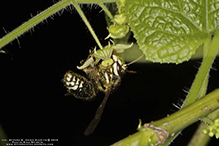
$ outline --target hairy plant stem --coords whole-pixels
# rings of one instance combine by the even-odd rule
[[[210,138],[208,135],[204,135],[202,132],[202,131],[206,126],[208,124],[203,124],[203,122],[201,122],[199,127],[197,129],[189,143],[188,146],[197,146],[201,145],[200,146],[204,144],[209,143],[207,142],[211,139]],[[198,95],[197,96],[198,99],[202,98],[206,93],[207,92],[207,88],[209,76],[209,72],[208,72],[201,88]],[[207,54],[209,50],[209,47],[211,43],[211,36],[209,36],[204,45],[203,57],[203,61],[205,59]],[[214,111],[217,113],[218,110]],[[210,114],[211,116],[214,112]]]
[[[12,41],[21,35],[25,32],[39,23],[53,14],[70,4],[71,4],[71,1],[69,0],[64,0],[55,4],[42,12],[29,20],[17,28],[15,29],[11,32],[7,34],[7,35],[0,39],[0,48],[4,47],[4,46]]]
[[[114,19],[112,14],[111,13],[103,3],[98,3],[99,6],[104,10],[107,15],[111,20],[112,21]]]
[[[76,0],[71,0],[72,3],[81,17],[84,22],[92,35],[97,44],[100,49],[104,49],[103,48],[99,40],[91,26],[83,12],[78,4]]]
[[[167,133],[168,131],[170,136],[174,136],[176,132],[177,132],[183,129],[193,123],[197,121],[201,118],[206,116],[219,108],[219,89],[216,90],[208,94],[204,97],[188,106],[180,110],[175,113],[160,120],[151,123],[149,124],[163,129],[167,131]],[[145,141],[145,138],[147,137],[142,137],[138,139],[133,140],[132,138],[131,140],[131,136],[128,137],[120,141],[113,145],[114,146],[121,145],[119,146],[131,145],[134,143],[140,143],[140,141]],[[131,142],[133,143],[128,143]],[[124,142],[125,140],[125,144]]]
[[[188,126],[197,121],[201,118],[206,116],[210,113],[218,109],[219,107],[219,89],[216,90],[210,93],[203,98],[202,98],[195,102],[198,98],[198,96],[204,95],[206,92],[207,86],[207,82],[210,69],[215,57],[216,57],[219,46],[218,39],[219,41],[219,28],[216,32],[211,44],[210,43],[210,36],[206,41],[206,46],[207,50],[205,50],[204,57],[202,64],[198,72],[185,102],[182,109],[175,113],[169,116],[157,121],[150,123],[150,124],[163,129],[167,131],[172,136],[161,146],[165,146],[169,145],[172,140],[177,136],[179,132]],[[126,140],[130,138],[128,136],[125,140],[126,144],[124,144],[125,145],[130,144],[131,146],[131,143],[127,143],[127,141],[132,142],[134,141],[132,140]],[[120,141],[115,144],[124,145],[123,144],[123,140]],[[142,140],[140,139],[136,139],[135,142],[137,143]]]
[[[85,3],[83,4],[96,3],[96,4],[99,3],[110,3],[119,1],[117,0],[77,0],[77,3]]]
[[[89,23],[81,10],[77,3],[85,3],[83,4],[90,3],[94,3],[98,4],[103,3],[109,3],[118,1],[116,0],[76,0],[62,0],[40,13],[29,20],[3,37],[3,38],[0,39],[0,52],[2,48],[3,47],[12,41],[17,38],[25,32],[29,30],[29,29],[33,27],[55,13],[69,5],[72,4],[74,5],[81,16],[83,20],[87,26],[89,30],[93,36],[99,47],[102,48],[102,47],[98,39]],[[106,11],[105,8],[104,10]]]
[[[185,102],[183,106],[183,109],[175,113],[170,116],[154,122],[152,123],[153,125],[167,130],[170,134],[174,134],[179,131],[191,124],[197,121],[200,117],[204,117],[213,111],[219,108],[219,89],[209,94],[203,98],[194,103],[193,102],[201,97],[205,95],[207,87],[208,81],[209,72],[212,64],[217,53],[219,47],[219,43],[216,41],[219,40],[219,34],[217,29],[216,34],[209,48],[204,50],[206,51],[204,57],[203,62],[196,77]],[[100,5],[112,20],[113,17],[103,4],[109,2],[117,2],[117,0],[62,0],[39,14],[9,33],[4,37],[0,41],[0,48],[4,47],[4,46],[18,37],[31,28],[58,11],[63,8],[69,5],[69,4],[73,4],[87,26],[92,35],[100,48],[103,48],[96,35],[79,6],[78,3],[95,3]],[[210,44],[207,40],[207,44]],[[208,46],[210,45],[206,45],[204,47]],[[189,111],[193,111],[192,113]],[[219,113],[215,111],[217,114]]]
[[[150,123],[155,126],[158,126],[166,130],[171,134],[175,133],[183,129],[188,126],[197,121],[201,118],[206,116],[210,113],[214,111],[219,108],[219,89],[216,90],[210,93],[203,98],[184,108],[173,114],[172,115],[155,122]]]
[[[210,44],[211,40],[211,36],[209,35],[205,42],[204,49],[203,61],[200,68],[192,85],[185,101],[182,108],[183,108],[194,102],[196,100],[200,98],[205,95],[207,88],[209,72],[211,68],[213,62],[217,54],[218,48],[216,45],[213,49],[213,47],[209,47],[211,46]],[[214,41],[216,41],[215,39],[214,37]],[[217,32],[218,34],[218,31]]]
[[[196,100],[201,98],[201,97],[205,96],[207,89],[208,81],[209,71],[204,78],[204,81],[202,76],[202,81],[200,78],[196,78],[198,77],[197,75],[200,74],[200,70],[199,70],[194,81],[191,88],[190,89],[189,94],[187,96],[186,100],[184,102],[183,107],[182,105],[181,109],[190,104]],[[206,40],[204,44],[203,56],[203,60],[204,60],[206,56],[209,49],[209,48],[211,41],[211,37],[209,34],[209,36]],[[170,145],[169,144],[170,142],[178,136],[181,131],[177,133],[176,132],[175,136],[169,138],[163,145],[164,146]],[[196,92],[196,94],[193,94],[194,90],[197,90],[197,87],[200,88],[199,92]],[[203,82],[202,84],[198,84],[199,82],[197,81]],[[206,69],[210,71],[210,68],[208,68]],[[196,138],[198,137],[194,138],[194,139],[198,139]],[[192,136],[195,137],[195,136],[196,135]],[[203,61],[202,64],[204,63]]]
[[[204,55],[203,61],[200,68],[192,85],[185,101],[182,107],[183,108],[189,105],[194,102],[201,97],[206,93],[208,80],[209,72],[214,60],[217,55],[218,50],[219,46],[218,40],[219,38],[219,30],[217,30],[211,44],[211,36],[209,35],[205,42],[203,57]],[[168,146],[171,141],[176,138],[179,133],[180,132],[176,133],[174,137],[170,137],[162,146]]]

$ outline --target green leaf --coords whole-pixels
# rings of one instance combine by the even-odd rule
[[[140,49],[142,50],[146,57],[146,60],[150,60],[154,62],[167,63],[180,63],[189,60],[199,46],[202,45],[207,38],[209,34],[214,34],[219,22],[219,0],[126,0],[126,9],[128,21],[136,39]]]

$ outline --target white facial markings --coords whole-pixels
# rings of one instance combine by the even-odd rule
[[[106,82],[109,83],[109,78],[106,72],[105,73]]]
[[[116,55],[112,55],[114,61],[117,62],[118,61],[118,57]]]
[[[113,76],[113,68],[110,68],[110,79],[112,82]]]
[[[119,76],[117,68],[117,63],[114,63],[113,66],[114,74],[117,76]]]

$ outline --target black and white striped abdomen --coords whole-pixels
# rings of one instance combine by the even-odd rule
[[[95,90],[94,86],[91,81],[88,80],[84,77],[71,71],[69,71],[64,75],[63,82],[65,86],[68,90],[68,92],[77,98],[85,100],[89,100],[96,96]]]

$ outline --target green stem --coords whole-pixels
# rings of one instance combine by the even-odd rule
[[[213,125],[214,123],[212,120],[206,117],[204,117],[200,120],[203,121],[210,125]]]
[[[203,122],[202,121],[195,133],[193,137],[190,141],[188,145],[189,146],[206,146],[209,141],[211,137],[209,135],[205,134],[204,135],[202,131],[205,129],[207,129],[208,125],[207,123]],[[219,109],[217,109],[217,110],[213,112],[207,116],[209,119],[214,120],[218,118],[219,118]]]
[[[218,40],[218,35],[216,36],[215,34],[214,41],[213,39],[212,45],[210,45],[211,41],[211,36],[209,36],[204,46],[204,51],[203,56],[204,56],[203,60],[204,60],[202,64],[204,64],[207,68],[204,70],[208,72],[205,76],[205,78],[200,89],[199,93],[196,97],[196,99],[199,98],[201,98],[206,93],[208,81],[210,68],[211,67],[210,63],[210,61],[212,65],[215,58],[217,54],[218,48],[216,41],[217,38]],[[210,138],[208,135],[204,135],[201,131],[207,126],[203,125],[203,122],[202,122],[196,131],[193,137],[189,143],[188,145],[191,146],[203,145],[204,144],[209,142]],[[191,100],[188,100],[187,103],[188,105],[190,101],[191,103],[193,99],[194,100],[195,100],[195,94],[192,100],[192,98],[188,98],[189,96],[189,94],[187,98]],[[202,81],[204,77],[200,78],[199,79],[197,74],[197,80]],[[205,67],[202,67],[202,71],[200,67],[199,73],[200,72],[202,72],[204,68]],[[209,46],[214,46],[215,44],[217,45],[213,48],[215,49],[210,48]],[[195,89],[197,91],[194,84],[194,87],[192,91],[192,93]],[[217,35],[218,31],[218,29],[216,33]],[[215,117],[217,115],[217,111],[216,113]],[[198,86],[200,85],[195,85]],[[213,112],[212,114],[214,115]]]
[[[103,3],[98,3],[98,4],[105,12],[112,21],[113,19],[113,15],[111,13]]]
[[[115,2],[118,0],[76,0],[62,0],[40,13],[23,24],[9,33],[7,35],[0,39],[0,49],[27,31],[38,24],[39,23],[53,14],[57,12],[61,9],[73,3],[76,7],[77,10],[81,16],[93,36],[99,47],[102,48],[102,47],[99,41],[94,32],[89,24],[87,20],[77,3],[106,3]]]
[[[110,3],[119,1],[117,0],[77,0],[77,3],[83,3],[81,4],[85,3],[84,4],[94,3],[98,4],[96,3]]]
[[[0,48],[4,47],[4,46],[12,41],[21,35],[25,32],[39,23],[50,16],[58,11],[63,8],[72,3],[71,2],[70,0],[64,0],[55,4],[49,8],[45,10],[31,19],[26,22],[17,28],[13,30],[13,31],[9,33],[1,39],[0,40]]]
[[[192,85],[192,86],[184,104],[183,107],[185,107],[192,103],[197,99],[199,98],[198,95],[200,95],[200,92],[202,88],[202,85],[205,88],[207,86],[208,75],[212,64],[217,54],[217,53],[219,46],[218,39],[219,41],[219,28],[216,32],[216,33],[212,42],[212,43],[209,48],[206,49],[208,50],[207,52],[205,48],[204,58],[201,66]],[[209,35],[207,42],[207,44],[210,44],[209,41],[210,36]],[[205,83],[206,85],[204,85]]]
[[[194,102],[196,102],[194,101],[202,95],[200,94],[205,94],[207,86],[208,78],[210,69],[215,57],[216,57],[219,46],[218,40],[219,38],[219,29],[218,29],[215,34],[214,38],[212,41],[211,45],[210,46],[210,41],[211,39],[209,34],[209,36],[206,40],[204,48],[204,58],[201,66],[198,72],[187,97],[182,108],[183,108],[189,105]],[[169,138],[163,145],[163,146],[167,146],[173,139],[175,139],[178,134],[177,132],[174,137]]]
[[[163,129],[170,133],[168,134],[171,136],[172,136],[177,132],[183,129],[188,126],[197,121],[201,118],[206,116],[219,108],[219,89],[217,89],[199,100],[184,108],[169,116],[157,121],[151,123],[149,124]],[[130,145],[137,142],[140,143],[140,141],[148,141],[144,139],[146,138],[145,137],[141,137],[133,140],[131,136],[130,136],[126,138],[116,143],[116,144],[121,146]],[[147,146],[146,144],[142,144],[142,146],[144,145]],[[115,144],[112,146],[116,146]]]
[[[194,98],[193,100],[197,100],[201,98],[206,95],[208,83],[209,77],[210,68],[206,68],[209,70],[208,73],[207,73],[205,78],[203,82],[199,92],[197,96],[196,95],[196,99]],[[209,50],[211,42],[211,36],[209,35],[204,44],[203,56],[203,60],[205,60],[207,55],[207,53]],[[192,96],[189,97],[188,95],[187,98],[190,97],[188,98],[192,98]]]
[[[199,120],[199,118],[205,117],[207,115],[218,108],[219,108],[219,89],[218,89],[195,102],[194,102],[200,94],[205,94],[207,84],[205,83],[212,64],[217,53],[219,46],[218,39],[219,41],[219,30],[217,30],[213,40],[210,46],[206,52],[205,55],[204,59],[196,77],[196,78],[190,90],[190,92],[185,103],[183,108],[177,112],[168,117],[166,117],[160,120],[150,123],[157,127],[161,128],[167,131],[168,131],[171,136],[164,144],[161,145],[165,146],[169,144],[173,138],[174,139],[178,132],[193,123]],[[199,91],[204,90],[201,92]]]
[[[204,146],[203,144],[209,143],[207,142],[211,139],[210,138],[208,135],[204,135],[202,132],[204,128],[205,129],[207,124],[203,124],[203,122],[201,122],[199,127],[197,129],[189,143],[188,146],[196,146],[200,145]],[[202,98],[206,93],[208,83],[209,73],[207,74],[200,91],[199,92],[198,99]],[[208,50],[209,52],[209,48],[211,41],[211,35],[207,40],[205,44],[204,43],[203,59],[203,61],[206,57]],[[202,119],[202,120],[209,119],[205,117],[203,118]],[[217,114],[218,109],[217,111],[215,111]],[[211,113],[212,114],[215,112]]]
[[[152,124],[155,126],[162,128],[166,130],[171,134],[175,133],[183,129],[193,123],[197,121],[201,118],[206,116],[210,113],[219,108],[219,89],[216,90],[210,93],[204,97],[190,105],[185,108],[182,109],[168,117],[162,119],[158,121],[151,123]]]
[[[203,122],[201,122],[199,127],[197,129],[189,143],[188,146],[203,146],[207,144],[210,139],[210,136],[203,134],[202,131],[207,128],[207,124],[203,124],[205,123]],[[200,92],[199,93],[198,98],[200,98],[205,95],[207,88],[208,81],[209,75],[210,74],[208,74],[204,82]],[[204,45],[204,50],[203,54],[204,58],[202,59],[205,59],[208,51],[209,51],[209,47],[211,42],[211,37],[209,37],[209,38]],[[210,123],[210,121],[212,125],[213,123],[213,122],[208,120],[212,119],[212,114],[214,119],[215,116],[216,118],[218,114],[218,110],[216,110],[216,111],[212,113],[206,118],[207,117],[202,118],[202,121],[204,120],[205,121]],[[206,89],[203,89],[204,88]]]
[[[100,49],[104,49],[103,48],[99,40],[91,26],[83,12],[78,4],[76,0],[71,0],[72,3],[81,17],[84,22],[92,35]]]

